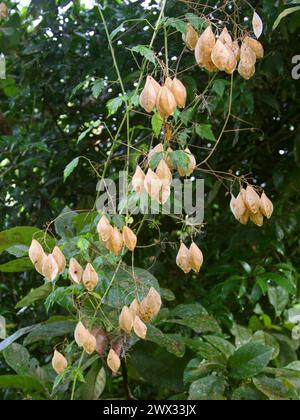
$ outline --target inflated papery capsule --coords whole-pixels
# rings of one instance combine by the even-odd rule
[[[238,41],[234,41],[232,46],[232,50],[234,54],[237,61],[241,60],[240,59],[240,48],[239,43]]]
[[[245,196],[246,192],[243,188],[236,198],[232,195],[231,205],[231,209],[234,216],[239,222],[243,224],[247,224],[249,219],[249,212],[246,206],[245,201]]]
[[[42,275],[43,275],[43,266],[47,257],[48,256],[44,253],[41,259],[35,264],[35,268],[38,273]]]
[[[156,290],[152,287],[151,287],[146,297],[140,302],[139,309],[139,316],[143,321],[148,322],[152,320],[159,312],[161,307],[161,300],[160,296]]]
[[[165,81],[164,85],[170,89],[171,91],[173,81],[172,80],[170,77],[167,77],[165,80]]]
[[[99,221],[97,227],[97,231],[101,240],[104,242],[107,242],[110,238],[111,237],[113,228],[112,227],[108,219],[104,214]]]
[[[236,67],[237,63],[236,57],[235,56],[233,52],[228,46],[224,44],[219,40],[217,40],[217,41],[211,55],[211,58],[216,67],[221,71],[225,71],[229,74],[233,73]]]
[[[57,277],[58,273],[58,266],[54,257],[52,254],[50,254],[45,258],[43,266],[42,271],[43,276],[48,280],[52,282]]]
[[[240,75],[241,76],[246,80],[248,80],[254,76],[255,72],[255,66],[249,67],[245,66],[241,60],[238,67],[238,71]]]
[[[121,363],[120,359],[117,353],[111,348],[108,355],[107,360],[107,364],[108,366],[115,375],[118,371],[120,367]]]
[[[86,339],[83,344],[83,348],[87,354],[92,354],[96,349],[97,344],[96,339],[89,331]]]
[[[202,252],[197,245],[193,242],[190,247],[189,252],[189,262],[190,266],[194,272],[199,273],[201,268],[203,264],[204,257]]]
[[[144,187],[149,196],[158,201],[160,200],[160,193],[162,185],[162,183],[158,176],[149,168],[144,181]]]
[[[260,199],[260,210],[263,215],[268,219],[270,219],[273,213],[274,209],[273,203],[272,202],[267,196],[265,193],[266,192],[263,192]]]
[[[172,115],[175,111],[177,107],[177,105],[176,100],[172,92],[167,86],[163,86],[159,93],[157,97],[156,106],[159,113],[162,118],[166,118]]]
[[[189,22],[187,25],[187,31],[182,36],[183,41],[190,50],[194,50],[196,46],[198,39],[198,34],[191,24]]]
[[[241,47],[240,54],[240,60],[238,68],[239,73],[244,79],[249,80],[255,73],[256,54],[255,53],[245,42],[243,42]]]
[[[177,253],[176,262],[177,266],[186,274],[188,274],[191,270],[189,254],[189,250],[184,243],[181,243],[178,254]]]
[[[132,334],[131,333],[133,327],[134,315],[132,311],[126,306],[124,306],[119,317],[119,325],[120,329],[124,331],[128,334]]]
[[[228,31],[226,27],[222,30],[222,31],[220,35],[219,40],[225,45],[231,49],[232,49],[233,45],[233,41],[231,36]]]
[[[260,227],[262,227],[264,222],[264,218],[262,213],[259,210],[259,212],[255,214],[251,213],[250,216],[250,220],[256,225]]]
[[[217,69],[211,59],[211,54],[216,42],[215,36],[210,26],[202,33],[202,34],[199,38],[195,48],[195,57],[197,64],[201,67],[203,67],[210,72],[216,71]]]
[[[28,253],[29,253],[29,257],[33,265],[35,265],[43,259],[44,253],[43,247],[41,246],[39,242],[34,239],[33,239],[30,246]]]
[[[135,298],[130,305],[129,308],[133,315],[138,315],[139,313],[140,304],[136,298]]]
[[[160,193],[159,203],[163,205],[169,200],[171,193],[171,187],[168,185],[163,185],[161,190]]]
[[[91,354],[95,351],[96,347],[96,338],[86,329],[82,323],[83,322],[78,322],[78,323],[75,329],[74,336],[75,340],[79,348],[83,347],[86,352],[86,353]]]
[[[154,148],[149,151],[148,158],[148,163],[149,165],[151,161],[155,156],[155,155],[159,153],[163,153],[164,149],[164,147],[162,143],[157,144]]]
[[[255,214],[259,213],[260,209],[260,204],[261,204],[259,195],[256,192],[252,186],[248,186],[246,189],[246,191],[245,198],[244,198],[246,206],[248,209],[250,213]]]
[[[52,360],[52,366],[54,370],[57,374],[62,374],[68,366],[68,363],[66,359],[61,353],[56,350],[55,349],[54,354]]]
[[[109,242],[110,242],[110,248],[112,252],[116,255],[119,255],[121,252],[123,248],[124,243],[122,234],[120,232],[117,227],[113,227],[113,232]]]
[[[69,267],[69,276],[72,281],[77,284],[80,284],[82,280],[83,270],[82,266],[81,266],[75,258],[71,258],[70,260]]]
[[[157,81],[156,83],[153,78],[150,76],[148,76],[146,82],[145,86],[140,96],[140,104],[148,113],[152,112],[156,104],[157,97],[158,93],[156,85]]]
[[[154,287],[151,287],[147,295],[147,299],[150,304],[152,308],[152,310],[155,316],[158,314],[161,308],[162,302],[160,294],[157,291]]]
[[[135,247],[136,249],[137,241],[137,237],[135,234],[129,227],[125,226],[124,225],[123,232],[123,240],[125,245],[130,251],[134,251]]]
[[[134,190],[137,194],[141,195],[144,190],[144,185],[145,175],[143,171],[140,167],[139,164],[136,169],[135,173],[132,179],[132,185]]]
[[[175,77],[172,82],[171,86],[171,90],[174,96],[178,107],[181,108],[185,108],[187,99],[187,91],[185,87],[181,81]]]
[[[244,43],[253,50],[256,55],[257,60],[258,59],[262,59],[264,56],[264,49],[261,43],[255,39],[248,36],[247,35],[244,39]]]
[[[186,147],[185,151],[189,158],[189,164],[187,174],[187,176],[193,175],[192,174],[196,168],[197,164],[196,160],[194,156],[191,151],[187,148]]]
[[[144,339],[146,338],[147,332],[147,327],[143,321],[138,317],[140,316],[135,316],[133,324],[133,328],[135,333],[139,338]]]
[[[156,175],[158,176],[162,183],[162,186],[170,186],[172,182],[172,174],[169,168],[169,167],[164,159],[161,159],[161,160],[156,170]]]
[[[58,266],[58,274],[62,274],[64,272],[66,265],[66,260],[63,253],[62,252],[58,246],[55,246],[52,252],[52,256],[53,255]]]
[[[84,285],[87,290],[91,291],[97,286],[98,282],[98,275],[96,271],[93,267],[92,264],[88,263],[83,273],[82,280]]]

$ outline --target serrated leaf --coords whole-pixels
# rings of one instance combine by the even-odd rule
[[[204,19],[200,17],[193,13],[188,13],[187,12],[186,17],[191,24],[196,30],[200,30],[204,29],[209,25],[207,21],[207,20]]]
[[[122,106],[124,99],[123,95],[118,97],[114,98],[108,101],[106,106],[109,112],[108,117],[109,117],[115,114],[119,109]]]
[[[213,133],[211,124],[197,124],[195,127],[197,135],[199,135],[201,138],[215,142],[216,140],[214,133]]]
[[[158,114],[160,113],[155,113],[152,117],[151,122],[153,131],[156,137],[158,137],[160,134],[162,127],[164,123],[164,121],[160,115]]]
[[[148,47],[144,45],[137,45],[130,50],[141,55],[149,61],[155,65],[156,63],[156,58],[154,52]]]
[[[102,92],[105,86],[105,83],[104,79],[100,79],[93,83],[92,88],[92,93],[93,97],[97,99]]]
[[[186,33],[186,23],[182,20],[178,18],[173,18],[167,18],[166,23],[165,21],[165,26],[170,26],[177,30],[178,31],[182,33]]]
[[[180,172],[186,173],[188,170],[190,161],[188,155],[185,151],[179,150],[178,151],[174,151],[171,155],[171,158],[173,166],[178,169],[178,168],[182,171]]]
[[[79,157],[76,157],[65,167],[64,172],[64,182],[69,177],[78,165],[79,161]]]

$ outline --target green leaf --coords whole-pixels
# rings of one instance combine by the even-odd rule
[[[211,375],[200,379],[192,383],[189,390],[189,400],[225,400],[224,394],[226,386],[226,381],[224,377]]]
[[[21,258],[13,260],[12,260],[8,262],[1,265],[0,266],[0,272],[8,272],[6,273],[21,272],[26,271],[34,269],[33,265],[31,262],[29,258]]]
[[[207,341],[222,353],[228,358],[232,356],[233,355],[235,351],[235,347],[228,341],[220,337],[219,337],[211,335],[210,336],[206,336],[204,337],[206,341]]]
[[[202,18],[193,13],[188,13],[187,12],[186,17],[191,24],[196,30],[200,30],[205,29],[208,25],[208,21]]]
[[[13,246],[20,245],[24,245],[29,247],[33,238],[37,240],[45,247],[52,248],[55,244],[55,240],[50,236],[39,229],[33,227],[22,226],[16,227],[11,229],[0,232],[0,252],[7,250]]]
[[[277,340],[270,334],[263,331],[257,331],[253,336],[252,341],[255,342],[260,343],[273,349],[272,358],[272,360],[277,358],[279,356],[280,350],[280,346]]]
[[[214,133],[213,133],[211,124],[197,124],[195,127],[197,135],[199,135],[201,138],[212,141],[216,141],[216,139]]]
[[[184,343],[179,336],[172,335],[163,333],[157,328],[150,324],[147,327],[147,333],[146,340],[157,344],[160,346],[165,348],[168,352],[173,354],[178,357],[183,357],[185,351],[185,347]]]
[[[218,96],[223,97],[225,90],[226,86],[229,84],[227,80],[223,79],[216,79],[213,84],[212,91],[216,93]]]
[[[218,360],[213,360],[205,361],[201,358],[193,358],[188,364],[184,372],[184,381],[185,385],[193,382],[200,378],[208,375],[213,372],[218,372],[218,373],[226,371],[226,364],[222,363]]]
[[[100,79],[100,80],[95,81],[92,86],[92,93],[93,97],[97,99],[102,92],[105,86],[105,82],[104,79]]]
[[[73,221],[74,219],[77,215],[77,213],[72,210],[68,207],[65,207],[59,215],[55,220],[54,224],[56,232],[60,237],[64,239],[69,238],[73,238],[75,235],[75,229]]]
[[[37,324],[34,325],[20,329],[16,332],[10,336],[0,343],[0,352],[1,352],[17,340],[26,334],[27,334],[33,330],[39,325]]]
[[[35,361],[32,365],[30,355],[27,349],[23,346],[17,343],[13,343],[3,351],[3,355],[6,363],[19,375],[34,375],[37,368]]]
[[[112,31],[110,35],[110,39],[113,40],[118,33],[123,32],[124,26],[123,22],[122,24],[120,24],[117,28]]]
[[[154,53],[151,49],[144,45],[137,45],[130,50],[137,53],[138,53],[155,65],[156,63],[156,58]]]
[[[283,18],[284,18],[289,15],[298,11],[300,11],[300,6],[296,6],[294,7],[288,8],[286,9],[282,12],[280,14],[275,21],[272,29],[275,30],[278,26]]]
[[[205,333],[212,332],[214,333],[221,332],[221,330],[218,324],[218,323],[212,316],[208,315],[193,315],[183,319],[170,319],[163,322],[165,322],[172,323],[185,326],[190,328],[197,333]]]
[[[186,33],[186,23],[182,20],[178,18],[176,18],[170,17],[172,18],[167,18],[166,22],[165,20],[165,25],[166,27],[170,26],[177,30],[178,31],[182,33]]]
[[[4,375],[0,376],[0,388],[3,389],[20,389],[20,390],[44,392],[45,390],[42,384],[36,379],[30,376],[22,375]]]
[[[194,108],[190,108],[185,110],[180,113],[180,118],[182,122],[183,122],[185,126],[188,126],[190,122],[193,118],[194,114]]]
[[[27,294],[23,299],[16,304],[15,308],[17,309],[30,306],[31,305],[35,302],[37,301],[46,299],[52,291],[52,284],[50,283],[45,283],[45,284],[36,289],[34,289]]]
[[[295,399],[299,399],[295,390],[290,389],[288,383],[284,384],[281,380],[268,377],[269,376],[260,376],[252,380],[257,389],[261,392],[271,400],[282,400]]]
[[[160,113],[155,113],[152,117],[151,122],[153,131],[156,137],[159,137],[162,127],[164,122],[162,118],[159,114]]]
[[[106,382],[106,376],[105,369],[101,365],[100,361],[96,360],[89,371],[85,377],[85,383],[81,384],[80,390],[81,398],[84,400],[98,400],[102,394],[105,388]]]
[[[153,157],[151,159],[149,163],[150,168],[154,171],[158,166],[160,162],[163,158],[163,153],[161,152],[159,153],[155,153]]]
[[[239,348],[229,360],[229,365],[230,373],[231,377],[238,380],[250,378],[258,374],[267,366],[271,359],[273,353],[273,349],[267,346],[257,343],[251,342]]]
[[[256,389],[255,389],[253,385],[242,385],[242,386],[234,390],[234,391],[231,398],[232,401],[239,401],[243,400],[247,401],[251,400],[256,401],[262,400],[266,400],[265,396]]]
[[[188,155],[185,151],[180,150],[176,150],[178,151],[174,151],[171,155],[171,158],[173,166],[180,170],[181,170],[182,173],[186,174],[188,170],[190,161]]]
[[[238,324],[234,324],[231,331],[233,335],[235,338],[235,343],[236,347],[240,347],[247,343],[252,339],[252,335],[251,331],[247,328],[239,325]]]
[[[69,177],[78,165],[79,163],[79,157],[76,157],[65,167],[64,172],[64,182]]]
[[[270,287],[268,290],[268,297],[271,304],[274,308],[275,310],[276,316],[280,316],[286,307],[289,301],[289,294],[284,288],[280,287]]]
[[[32,331],[27,336],[24,341],[24,345],[30,345],[34,343],[42,341],[48,343],[50,343],[54,338],[61,337],[68,335],[73,333],[76,325],[76,321],[65,320],[67,321],[61,321],[48,323],[44,323],[38,326]]]
[[[124,99],[123,95],[118,97],[114,98],[108,101],[106,106],[109,112],[108,117],[109,117],[115,114],[119,109],[122,106]]]

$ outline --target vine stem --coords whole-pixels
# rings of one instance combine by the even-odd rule
[[[76,387],[78,375],[76,373],[76,375],[73,381],[72,392],[71,397],[71,401],[73,401],[75,396]],[[80,369],[82,364],[85,351],[83,350],[79,361],[78,368],[79,369]]]

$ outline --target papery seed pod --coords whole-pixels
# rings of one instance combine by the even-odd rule
[[[241,47],[240,56],[240,62],[238,67],[238,71],[239,73],[244,79],[249,80],[255,73],[256,54],[255,53],[245,42],[243,42]]]
[[[144,185],[145,175],[143,171],[140,167],[139,164],[136,169],[135,173],[132,179],[132,185],[135,192],[140,195],[144,190]]]
[[[237,63],[237,61],[233,52],[228,46],[224,44],[219,40],[217,40],[216,44],[212,51],[211,58],[215,66],[221,71],[225,71],[229,74],[233,73],[236,67]]]
[[[121,363],[120,359],[117,353],[111,348],[108,355],[107,360],[107,364],[108,366],[115,375],[118,371],[120,367]]]
[[[170,77],[167,77],[165,81],[164,86],[168,87],[171,91],[173,81],[172,80]]]
[[[262,59],[264,56],[264,49],[261,43],[255,39],[248,36],[247,35],[244,39],[244,43],[253,50],[256,55],[257,60],[258,59]]]
[[[222,31],[220,35],[219,40],[225,45],[231,49],[232,49],[233,45],[233,41],[231,36],[228,31],[226,27],[222,30]]]
[[[235,199],[233,195],[232,197],[231,204],[231,209],[234,216],[239,222],[243,224],[247,224],[249,219],[249,213],[244,200],[246,191],[243,188],[239,194],[238,195]]]
[[[117,227],[116,226],[113,230],[113,232],[109,242],[110,242],[111,249],[112,251],[115,255],[119,255],[121,252],[123,248],[124,242],[123,244],[123,239],[122,235],[119,231]]]
[[[234,54],[237,61],[237,63],[240,59],[240,48],[239,43],[238,41],[234,41],[232,46],[232,50]]]
[[[181,81],[179,79],[175,78],[174,79],[171,85],[171,90],[174,96],[178,107],[181,108],[185,108],[187,99],[187,92],[185,87]]]
[[[97,227],[97,231],[101,240],[104,242],[107,242],[110,238],[111,237],[113,228],[112,227],[108,219],[104,214],[99,221]]]
[[[199,38],[195,48],[195,58],[198,65],[205,68],[210,72],[216,71],[217,69],[213,63],[211,59],[211,54],[216,42],[215,36],[210,26],[202,33],[202,34]]]
[[[157,97],[156,106],[159,113],[162,118],[166,118],[170,116],[175,112],[177,105],[176,100],[173,94],[169,88],[167,86],[163,86],[160,92]]]
[[[35,268],[38,273],[42,275],[43,275],[43,266],[47,257],[48,256],[44,253],[41,259],[35,264]]]
[[[185,34],[183,34],[182,39],[183,37],[183,41],[190,50],[194,50],[196,46],[198,39],[198,34],[191,24],[189,22],[187,25],[187,30]]]
[[[96,345],[97,345],[96,339],[91,333],[87,331],[87,333],[88,333],[84,342],[83,343],[83,347],[84,351],[88,354],[92,354],[96,349]]]
[[[156,104],[157,94],[158,96],[157,90],[153,82],[154,79],[150,76],[148,76],[146,82],[145,86],[141,94],[140,95],[140,104],[147,112],[151,113],[153,110]]]
[[[263,23],[259,15],[254,11],[252,22],[253,29],[254,33],[257,38],[261,38],[260,37],[263,31]]]
[[[189,163],[188,170],[186,175],[188,176],[192,175],[192,174],[196,168],[197,164],[196,160],[194,156],[188,148],[186,148],[185,151],[187,154],[189,158]]]
[[[255,214],[259,213],[260,209],[260,204],[261,204],[259,195],[256,192],[252,186],[248,186],[246,190],[245,201],[246,206],[248,209],[250,213]]]
[[[144,187],[149,196],[158,201],[160,200],[160,193],[162,185],[162,183],[158,176],[149,168],[145,178],[144,185]]]
[[[244,66],[242,62],[240,61],[238,68],[238,71],[241,77],[242,77],[246,80],[248,80],[254,76],[255,72],[255,66],[249,67]]]
[[[70,260],[69,267],[69,276],[72,281],[77,284],[80,284],[82,280],[83,270],[82,266],[81,266],[75,258],[71,258]]]
[[[190,247],[189,252],[189,264],[190,266],[194,272],[199,273],[201,268],[203,264],[204,257],[202,252],[197,245],[193,242]]]
[[[41,261],[43,259],[44,253],[43,247],[41,246],[39,242],[34,239],[33,239],[30,246],[28,253],[29,253],[29,257],[33,265],[35,265]]]
[[[137,237],[135,234],[129,227],[125,226],[124,225],[123,232],[123,240],[126,247],[131,251],[132,251],[136,248],[137,242]]]
[[[98,275],[94,268],[93,268],[92,264],[88,263],[83,273],[82,280],[85,287],[88,291],[91,291],[97,286],[98,282]]]
[[[163,205],[168,201],[171,194],[171,187],[168,185],[163,185],[161,190],[160,193],[159,203]]]
[[[156,175],[158,176],[162,183],[162,186],[170,186],[172,182],[172,174],[165,160],[163,159],[162,159],[159,164],[156,170]]]
[[[157,291],[152,287],[151,287],[146,297],[140,302],[139,307],[139,316],[144,322],[148,322],[152,320],[159,312],[161,307],[161,298]]]
[[[132,311],[126,306],[124,306],[119,317],[119,325],[120,329],[124,331],[128,334],[132,334],[131,333],[133,326],[134,316]]]
[[[177,266],[186,274],[188,274],[191,270],[189,254],[189,250],[188,249],[183,242],[181,245],[179,251],[177,255],[176,262]]]
[[[78,346],[79,347],[83,347],[84,342],[87,340],[88,332],[88,331],[81,322],[78,322],[74,332],[74,338]]]
[[[171,171],[175,170],[174,169],[173,163],[172,160],[172,156],[173,150],[170,146],[166,151],[164,159],[168,166]]]
[[[64,272],[66,265],[66,260],[63,253],[62,252],[59,247],[55,246],[52,252],[52,256],[53,255],[58,266],[58,274],[62,274]]]
[[[272,202],[267,196],[265,193],[266,192],[263,192],[260,199],[260,210],[263,215],[268,219],[270,219],[273,213],[274,209],[273,203]]]
[[[44,263],[42,269],[42,273],[43,275],[47,280],[52,282],[57,277],[58,273],[58,266],[54,257],[52,254],[50,254],[45,258]]]
[[[57,374],[62,374],[68,366],[68,363],[66,359],[61,353],[56,350],[55,349],[54,354],[52,360],[52,366],[54,370]]]
[[[0,4],[0,18],[7,18],[9,13],[9,10],[6,4],[2,2]]]
[[[157,291],[154,287],[151,287],[147,295],[147,299],[150,304],[150,307],[151,305],[154,316],[155,316],[158,314],[161,308],[162,302],[160,294]]]
[[[134,331],[137,336],[142,339],[145,339],[147,334],[147,327],[144,323],[139,317],[140,316],[135,316],[133,326]]]
[[[140,304],[137,299],[134,299],[130,305],[129,308],[133,315],[139,315],[139,312]]]
[[[156,154],[163,153],[164,151],[164,147],[162,143],[157,144],[154,148],[149,151],[148,156],[148,165],[149,165],[151,161],[154,157]]]
[[[255,214],[251,213],[250,216],[250,220],[256,225],[260,227],[262,227],[264,222],[264,218],[262,213],[259,210],[259,212]]]

